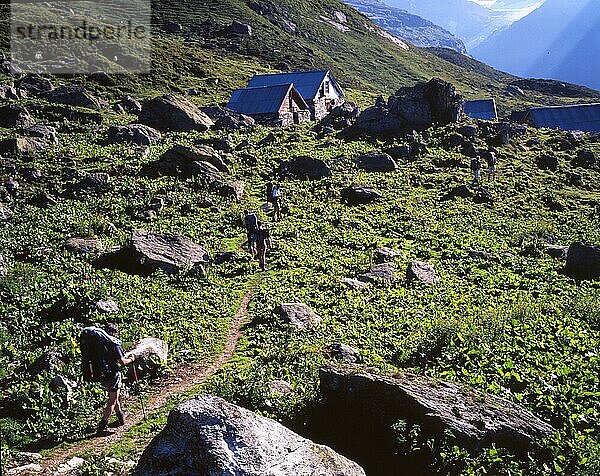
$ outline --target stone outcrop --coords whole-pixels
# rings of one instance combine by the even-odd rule
[[[407,373],[398,373],[392,377],[382,375],[353,366],[325,367],[320,372],[320,391],[329,404],[349,414],[370,418],[374,425],[390,426],[400,419],[412,424],[419,424],[424,431],[433,436],[441,436],[447,429],[453,433],[459,445],[470,450],[476,450],[493,445],[522,453],[536,444],[538,440],[551,435],[555,431],[552,427],[521,406],[499,397],[483,393],[462,385]]]
[[[457,93],[453,85],[435,77],[427,83],[420,83],[413,87],[405,87],[400,89],[386,101],[379,99],[375,106],[366,109],[358,118],[355,124],[346,130],[344,135],[348,137],[357,136],[381,136],[385,137],[396,136],[415,130],[423,130],[435,124],[444,125],[458,121],[463,113],[464,105],[464,98]]]
[[[313,476],[317,475],[338,476],[365,476],[363,469],[355,463],[336,453],[329,447],[317,444],[296,434],[279,423],[211,395],[201,395],[175,407],[169,415],[166,427],[154,439],[144,451],[134,474],[138,476],[165,476],[174,474],[258,476]]]
[[[314,180],[329,177],[333,174],[326,163],[321,160],[306,156],[299,156],[281,164],[278,170],[279,175],[286,177],[289,177],[301,179],[312,179]]]
[[[394,172],[397,168],[397,164],[389,154],[373,151],[368,153],[361,155],[356,158],[356,164],[358,168],[370,172]]]
[[[184,97],[172,94],[168,94],[146,101],[143,105],[139,117],[139,122],[152,127],[160,131],[205,131],[214,125],[213,121],[205,114],[193,103]]]
[[[570,245],[567,254],[567,259],[564,271],[568,276],[578,279],[596,279],[600,278],[600,246],[581,243],[577,242]]]
[[[175,233],[154,233],[143,230],[135,230],[132,235],[130,242],[125,246],[103,255],[95,262],[98,267],[114,268],[132,274],[148,275],[160,269],[167,274],[173,274],[178,273],[185,269],[192,269],[197,266],[202,267],[209,261],[208,252],[189,238]]]
[[[110,144],[119,144],[128,143],[138,145],[144,145],[148,146],[157,143],[161,138],[160,132],[153,128],[143,124],[128,124],[130,125],[118,126],[113,126],[108,129],[107,134],[107,142]]]
[[[416,280],[426,285],[433,285],[437,283],[440,279],[432,265],[428,263],[423,262],[419,261],[414,261],[409,264],[407,268],[406,279],[407,283],[410,283]]]
[[[379,199],[383,196],[380,191],[374,187],[364,184],[354,184],[356,185],[351,185],[341,190],[341,194],[342,200],[349,205],[369,204]]]
[[[292,325],[297,328],[305,328],[319,325],[321,321],[321,318],[305,304],[301,303],[283,303],[274,310],[274,314],[280,318],[284,322]]]
[[[65,85],[39,94],[39,96],[50,102],[72,106],[83,107],[97,110],[101,109],[102,105],[101,101],[86,90],[83,86],[70,84],[72,85]]]

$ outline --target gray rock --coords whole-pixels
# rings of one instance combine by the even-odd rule
[[[226,33],[244,36],[252,36],[252,29],[250,25],[240,22],[234,19],[231,24],[226,29]]]
[[[127,143],[139,145],[152,145],[161,140],[161,133],[153,128],[143,124],[128,124],[130,125],[118,126],[113,126],[108,129],[107,136],[108,143],[113,144],[118,144]]]
[[[136,114],[136,115],[140,113],[142,109],[142,104],[138,101],[129,96],[127,96],[113,106],[113,109],[122,111],[123,112],[131,114]]]
[[[94,172],[92,173],[88,173],[85,177],[78,181],[73,185],[73,191],[76,193],[88,192],[89,193],[96,193],[103,192],[108,190],[110,186],[110,174],[103,172]]]
[[[139,116],[139,122],[150,126],[160,131],[205,131],[214,125],[213,121],[205,114],[193,103],[187,99],[181,96],[171,94],[167,94],[147,101],[143,104],[141,112]]]
[[[36,96],[42,93],[51,91],[54,88],[51,81],[49,79],[39,76],[28,75],[19,81],[18,86],[20,92],[22,96]]]
[[[220,172],[229,173],[228,167],[219,154],[211,147],[207,145],[186,146],[178,144],[167,150],[159,159],[161,163],[160,167],[164,170],[171,168],[177,168],[182,171],[190,167],[190,164],[197,162],[206,162],[214,166]]]
[[[534,446],[540,439],[550,436],[554,429],[521,406],[499,397],[483,393],[455,383],[439,381],[431,378],[407,373],[398,373],[391,377],[381,375],[352,366],[339,368],[329,367],[320,370],[320,386],[322,395],[336,408],[351,409],[353,414],[388,428],[399,419],[411,424],[419,424],[426,434],[441,436],[445,430],[452,431],[459,445],[467,449],[476,450],[493,445],[522,453]]]
[[[546,154],[541,154],[537,159],[537,164],[540,169],[543,169],[555,171],[559,168],[559,161],[557,157],[552,155]]]
[[[13,84],[6,84],[4,85],[0,85],[0,99],[5,100],[14,100],[19,99],[19,97],[18,93]]]
[[[283,303],[274,310],[274,314],[284,321],[285,323],[290,324],[299,329],[305,328],[313,326],[318,326],[321,322],[321,318],[305,304],[301,303]]]
[[[20,134],[30,137],[41,139],[47,142],[48,144],[57,145],[58,143],[57,130],[52,126],[39,124],[35,124],[24,128],[20,130]]]
[[[360,291],[365,290],[363,289],[367,288],[368,284],[364,282],[357,279],[351,278],[343,278],[340,282],[347,287],[353,290]]]
[[[376,188],[369,185],[361,184],[354,184],[356,185],[351,185],[341,190],[341,196],[343,201],[349,205],[353,205],[368,204],[381,198],[383,198],[381,192]]]
[[[256,121],[252,117],[242,114],[236,113],[232,111],[232,112],[217,119],[214,128],[216,130],[221,130],[230,131],[253,127],[256,125]]]
[[[0,127],[9,128],[23,128],[34,124],[34,119],[26,108],[17,104],[8,104],[0,107]]]
[[[0,222],[3,222],[8,221],[12,219],[14,214],[12,210],[6,206],[2,204],[0,204]]]
[[[316,444],[300,436],[273,420],[261,416],[211,395],[201,395],[177,406],[171,411],[165,428],[144,451],[135,472],[136,476],[164,476],[176,474],[256,476],[314,476],[318,475],[337,476],[365,476],[364,471],[355,463],[336,453],[328,447]]]
[[[49,91],[40,93],[39,96],[50,102],[72,106],[83,107],[98,110],[102,108],[101,101],[86,90],[83,86],[71,84],[72,85],[64,85]]]
[[[102,314],[114,314],[120,312],[119,305],[115,301],[111,300],[100,300],[95,303],[94,307],[97,311]]]
[[[473,259],[484,260],[486,261],[491,259],[492,255],[488,252],[477,250],[469,247],[467,251],[469,258]]]
[[[237,181],[226,182],[222,183],[216,182],[211,185],[211,188],[215,190],[217,193],[226,198],[232,198],[235,200],[241,200],[244,194],[245,188],[245,182],[237,180]]]
[[[54,391],[59,392],[63,391],[70,395],[73,391],[73,390],[77,388],[77,383],[59,374],[54,377],[50,383],[50,388]]]
[[[564,246],[549,244],[544,244],[543,247],[546,254],[553,258],[560,259],[565,259],[567,255],[569,248],[568,246]]]
[[[93,238],[72,237],[67,240],[65,244],[65,248],[72,253],[85,254],[93,253],[101,251],[103,247],[101,240]]]
[[[600,278],[600,246],[587,244],[577,242],[570,245],[567,254],[567,259],[564,271],[567,275],[576,279],[596,279]]]
[[[294,393],[294,389],[290,383],[284,380],[276,380],[268,382],[268,392],[271,397],[287,396]]]
[[[356,158],[356,163],[357,167],[369,172],[391,172],[397,170],[397,164],[389,154],[373,151],[368,153],[361,155]]]
[[[469,139],[475,139],[478,133],[478,127],[474,125],[463,125],[458,129],[458,133],[465,137]]]
[[[384,262],[386,263],[373,264],[370,268],[368,272],[359,275],[358,279],[366,283],[371,283],[375,284],[382,283],[389,285],[396,281],[395,272],[395,267],[393,262]]]
[[[594,167],[598,162],[596,155],[593,151],[589,150],[578,150],[576,157],[572,161],[572,165],[577,167],[590,168]]]
[[[168,357],[169,348],[167,343],[163,340],[151,337],[147,337],[138,341],[132,349],[127,354],[127,356],[135,357],[135,364],[137,369],[141,375],[147,374],[149,372],[153,372],[166,365]],[[133,373],[133,372],[130,368],[130,372]]]
[[[43,468],[40,464],[36,463],[29,463],[27,464],[7,469],[6,474],[8,476],[28,476],[36,474],[40,474],[43,472]]]
[[[313,158],[308,156],[299,156],[281,164],[278,170],[278,172],[281,176],[302,179],[316,180],[332,176],[331,170],[323,160]]]
[[[197,263],[207,263],[209,260],[208,252],[202,247],[183,235],[172,233],[153,233],[142,230],[137,230],[133,232],[129,248],[138,263],[151,272],[158,269],[162,270],[168,274],[179,273],[183,268],[190,267]]]
[[[359,360],[358,351],[354,348],[348,345],[336,342],[329,345],[326,349],[327,353],[332,357],[337,360],[344,363],[355,363]]]
[[[64,356],[62,352],[57,349],[51,349],[44,352],[29,366],[28,370],[32,375],[36,375],[42,372],[46,372],[61,367],[65,364],[64,360]]]
[[[375,250],[374,258],[377,263],[389,262],[393,262],[397,258],[402,257],[402,253],[398,251],[391,249],[387,247],[383,247]]]
[[[406,279],[407,283],[411,283],[415,280],[419,281],[424,284],[429,285],[433,285],[437,283],[441,279],[437,275],[432,265],[428,263],[419,261],[414,261],[409,264],[407,268]]]

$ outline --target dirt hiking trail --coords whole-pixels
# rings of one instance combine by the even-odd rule
[[[228,331],[223,349],[212,363],[199,363],[182,365],[176,369],[162,380],[158,381],[155,386],[156,391],[150,395],[145,405],[147,414],[164,406],[170,398],[183,393],[202,383],[217,372],[220,368],[230,360],[233,355],[241,333],[241,328],[246,318],[249,304],[263,276],[259,275],[251,283],[240,304]],[[57,474],[58,467],[74,457],[86,453],[92,452],[97,455],[119,440],[132,427],[143,419],[143,413],[141,408],[126,414],[126,421],[124,426],[113,429],[114,433],[105,437],[96,437],[92,436],[78,443],[63,449],[58,449],[38,463],[44,468],[42,474]]]

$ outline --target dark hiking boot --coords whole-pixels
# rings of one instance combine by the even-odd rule
[[[106,420],[102,419],[98,425],[96,432],[96,436],[107,436],[113,433],[108,429],[108,420]]]
[[[123,426],[125,423],[125,417],[123,412],[117,412],[116,414],[118,422],[118,426]]]

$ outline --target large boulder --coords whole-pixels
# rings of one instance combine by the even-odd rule
[[[142,109],[142,104],[138,101],[130,96],[125,96],[122,100],[118,102],[113,106],[113,110],[117,112],[122,113],[134,114],[139,115]]]
[[[372,151],[356,157],[356,163],[357,167],[369,172],[391,172],[397,170],[397,165],[390,155],[380,152]]]
[[[406,280],[408,284],[416,280],[426,285],[433,285],[437,283],[440,279],[432,265],[428,263],[419,261],[414,261],[408,264],[406,275]]]
[[[128,143],[138,145],[144,145],[148,146],[157,143],[161,138],[160,132],[153,128],[143,124],[131,124],[127,125],[110,127],[107,132],[107,142],[110,144],[117,144]]]
[[[39,153],[49,148],[50,144],[45,140],[35,137],[11,137],[0,140],[0,154],[18,155],[23,154],[34,154]]]
[[[167,150],[160,158],[158,166],[163,171],[175,169],[185,172],[194,162],[206,162],[212,165],[220,172],[228,173],[229,171],[227,166],[219,154],[211,147],[207,145],[186,146],[178,144]]]
[[[598,162],[596,155],[593,151],[589,150],[578,150],[575,157],[572,161],[572,165],[578,167],[591,168],[595,166]]]
[[[393,262],[383,262],[385,263],[373,264],[367,272],[359,275],[358,278],[361,282],[377,284],[378,283],[391,284],[396,281],[395,274],[395,267]]]
[[[300,156],[292,159],[281,164],[277,172],[282,176],[287,176],[300,179],[321,179],[332,175],[331,169],[322,160],[313,158],[308,156]]]
[[[353,184],[341,190],[341,196],[343,201],[349,205],[353,205],[368,204],[381,198],[382,196],[381,192],[376,188],[369,185],[361,184]]]
[[[2,84],[4,85],[0,85],[0,99],[5,100],[15,100],[19,99],[19,97],[18,93],[13,84]]]
[[[577,242],[570,245],[567,254],[567,259],[564,271],[568,276],[578,279],[596,279],[600,278],[600,246],[587,244]]]
[[[41,139],[45,141],[49,144],[56,145],[58,144],[58,140],[56,128],[52,126],[48,125],[40,124],[35,124],[24,128],[19,131],[19,133],[25,136],[30,137]]]
[[[128,351],[127,356],[135,356],[135,364],[137,369],[141,375],[158,370],[167,363],[168,354],[169,348],[167,343],[159,338],[147,337],[138,341],[131,350]]]
[[[86,90],[83,86],[71,84],[69,85],[64,85],[46,92],[42,92],[39,96],[50,102],[72,106],[83,107],[97,110],[101,109],[102,105],[101,101]]]
[[[151,99],[144,103],[139,118],[139,122],[150,126],[161,131],[205,131],[214,125],[213,121],[205,114],[193,103],[180,95],[168,94]]]
[[[9,128],[15,128],[26,127],[34,124],[34,119],[26,108],[17,104],[7,104],[7,105],[0,107],[0,127]]]
[[[77,254],[90,254],[101,251],[103,249],[103,245],[101,240],[94,238],[72,237],[67,239],[65,243],[65,248],[70,252]]]
[[[13,217],[13,211],[7,206],[0,203],[0,222],[10,221]]]
[[[27,75],[21,79],[18,83],[18,88],[21,95],[26,97],[31,96],[37,96],[43,93],[50,91],[54,88],[50,80],[41,76]]]
[[[205,476],[314,476],[318,475],[337,476],[365,476],[364,470],[355,463],[336,453],[329,447],[317,444],[296,434],[279,423],[211,395],[201,395],[179,405],[170,412],[166,427],[153,440],[141,456],[135,474],[139,476],[164,476],[178,474]]]
[[[322,119],[316,128],[316,132],[337,131],[342,130],[355,124],[355,123],[361,112],[360,108],[353,103],[349,102],[346,102],[332,109],[327,116]]]
[[[273,313],[286,323],[292,325],[297,328],[306,328],[312,326],[320,325],[321,318],[305,304],[301,303],[283,303],[275,309]]]
[[[394,136],[414,130],[423,130],[435,124],[444,125],[456,122],[460,119],[464,108],[464,98],[457,93],[453,85],[438,78],[435,78],[426,83],[420,83],[413,87],[405,87],[398,90],[387,102],[379,100],[376,105],[365,110],[359,117],[355,125],[346,130],[348,135],[388,136]]]
[[[374,426],[388,428],[399,420],[420,425],[425,434],[440,437],[447,431],[451,431],[459,445],[470,450],[476,450],[493,445],[522,453],[534,446],[540,440],[551,435],[555,431],[552,427],[521,406],[499,397],[481,392],[456,383],[439,381],[431,378],[407,373],[397,373],[392,377],[364,370],[356,366],[324,367],[320,372],[320,383],[321,393],[331,407],[359,419],[364,418]]]
[[[245,128],[254,127],[256,124],[255,120],[251,117],[243,114],[236,113],[232,111],[218,118],[215,123],[214,129],[219,130],[223,130],[228,131],[237,130]]]
[[[203,247],[197,244],[187,237],[176,233],[154,233],[143,230],[135,230],[132,235],[130,242],[125,246],[101,256],[95,264],[99,267],[115,268],[131,274],[148,275],[157,270],[161,270],[167,274],[174,274],[186,269],[202,268],[209,260],[209,254]]]
[[[537,164],[540,169],[556,171],[559,166],[559,161],[556,156],[544,153],[537,157]]]

